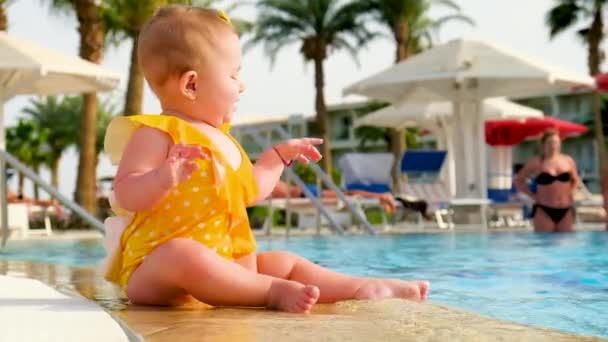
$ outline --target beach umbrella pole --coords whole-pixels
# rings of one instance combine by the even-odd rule
[[[1,233],[0,231],[1,239],[1,246],[4,247],[9,236],[8,217],[7,185],[6,166],[6,162],[4,158],[0,158],[0,211]],[[4,102],[0,97],[0,151],[4,151],[6,147],[6,142],[4,122]]]

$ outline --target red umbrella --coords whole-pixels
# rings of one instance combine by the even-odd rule
[[[571,91],[591,91],[596,90],[600,92],[608,92],[608,73],[598,73],[593,77],[595,82],[595,87],[590,87],[586,85],[575,86],[571,88]]]
[[[608,73],[600,73],[595,76],[596,89],[600,91],[608,91]]]
[[[548,116],[540,118],[531,118],[524,120],[506,120],[486,121],[485,128],[486,141],[489,145],[496,146],[509,146],[518,144],[527,139],[539,137],[542,133],[548,129],[557,129],[562,139],[584,133],[588,130],[586,126]]]

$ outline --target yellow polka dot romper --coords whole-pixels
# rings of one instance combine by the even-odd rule
[[[256,247],[255,240],[250,228],[245,206],[252,204],[257,194],[256,182],[253,173],[253,166],[240,145],[225,131],[238,147],[242,156],[241,166],[235,170],[226,161],[223,155],[205,135],[185,121],[175,117],[163,115],[140,115],[115,118],[110,124],[106,133],[105,149],[112,161],[118,163],[131,135],[141,126],[149,126],[160,130],[170,135],[174,143],[197,144],[210,155],[210,160],[199,160],[199,168],[188,181],[180,184],[155,207],[149,210],[136,213],[133,220],[122,234],[121,243],[120,273],[114,281],[125,287],[131,275],[149,253],[164,242],[174,238],[190,238],[203,244],[227,259],[233,259],[254,252]],[[225,170],[220,174],[219,167]]]

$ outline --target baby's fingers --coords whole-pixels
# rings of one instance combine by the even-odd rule
[[[317,138],[303,138],[299,139],[301,144],[308,145],[319,145],[323,143],[323,139]]]
[[[308,164],[310,161],[309,159],[302,154],[298,154],[296,157],[296,160],[304,164]]]
[[[197,145],[187,145],[186,148],[186,157],[189,159],[209,159],[209,156],[207,152],[203,151],[202,147]]]
[[[178,158],[191,159],[208,159],[208,155],[204,152],[200,146],[196,145],[186,145],[181,143],[173,146],[171,150],[170,154]]]
[[[187,161],[182,164],[182,175],[187,179],[199,168],[199,164],[194,161]]]
[[[316,162],[323,158],[320,152],[312,145],[307,145],[302,148],[300,153],[307,158],[311,160]]]

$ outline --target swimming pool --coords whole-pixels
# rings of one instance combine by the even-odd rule
[[[548,327],[582,334],[608,337],[608,252],[608,232],[580,232],[569,234],[539,234],[521,232],[517,233],[498,233],[418,234],[394,236],[304,237],[258,241],[260,250],[280,249],[289,250],[307,257],[320,264],[345,272],[358,275],[426,279],[432,282],[430,300],[490,316],[536,326]],[[98,241],[11,241],[5,250],[0,251],[0,259],[40,261],[78,266],[93,266],[103,257],[104,251]]]

